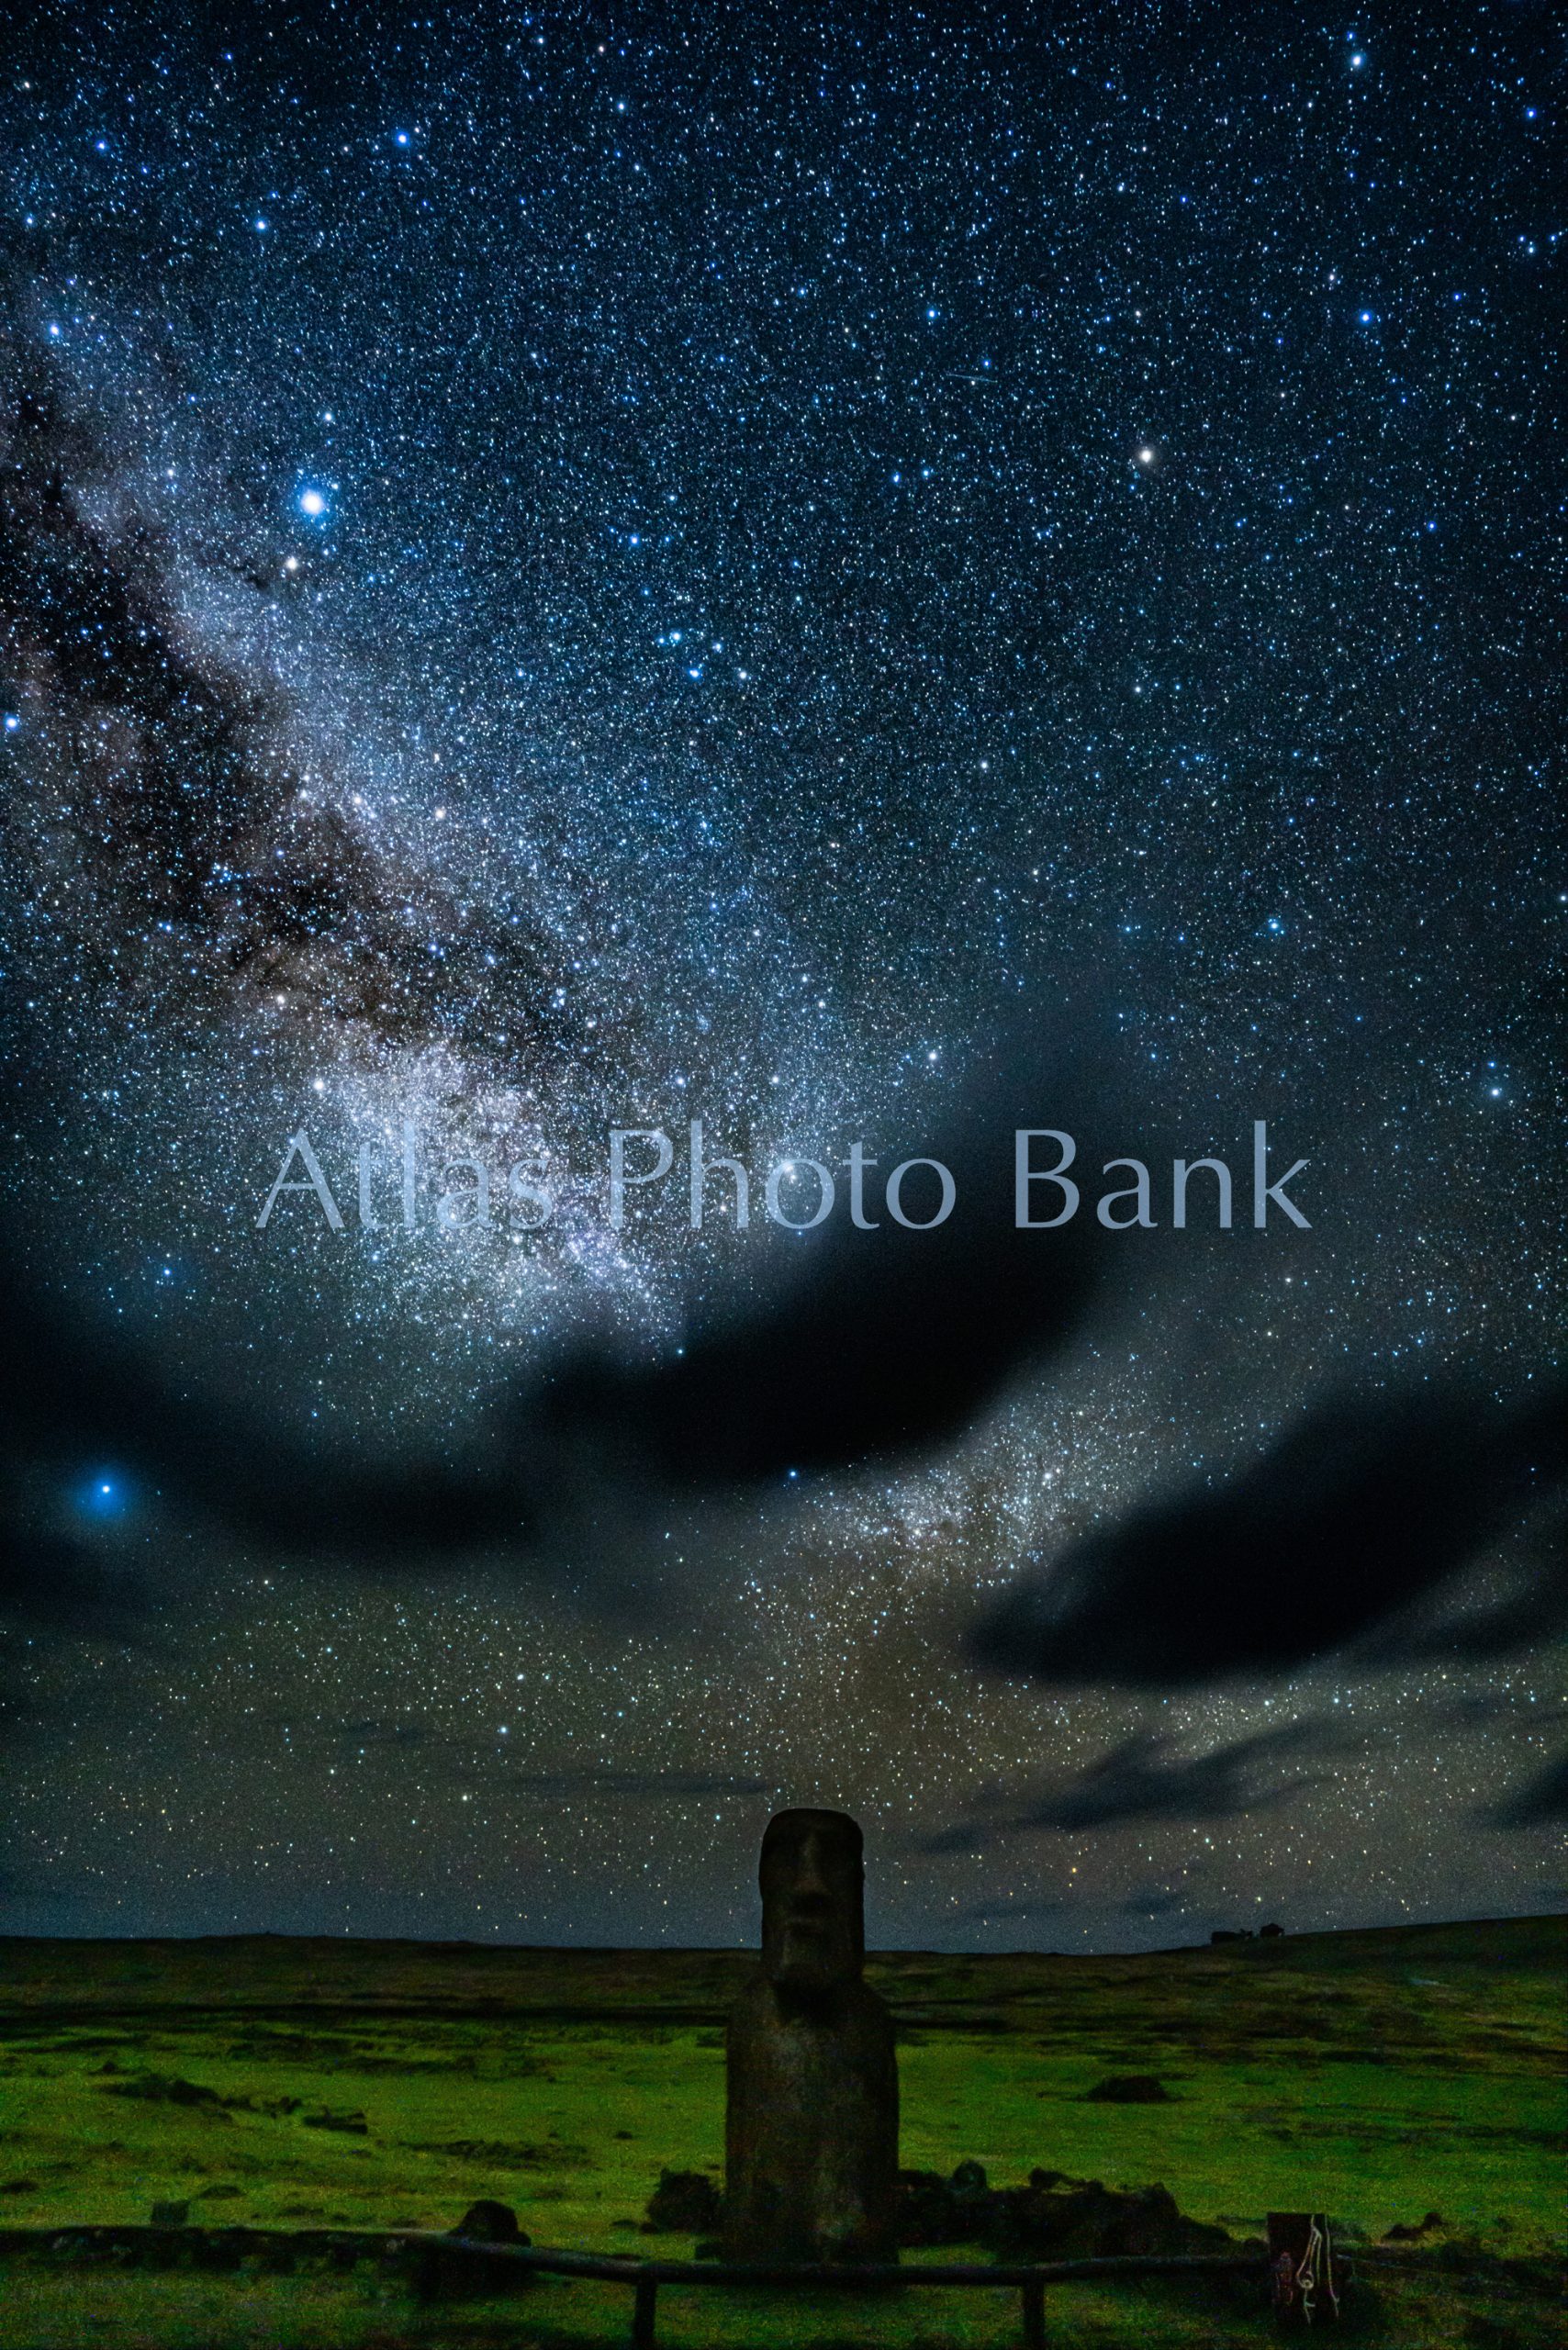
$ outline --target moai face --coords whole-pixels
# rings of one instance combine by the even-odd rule
[[[847,1816],[825,1810],[800,1809],[777,1814],[765,1833],[758,1873],[763,1902],[763,1961],[766,1973],[776,1985],[804,1991],[825,1991],[859,1981],[864,1959],[863,1896],[863,1845],[860,1829]]]

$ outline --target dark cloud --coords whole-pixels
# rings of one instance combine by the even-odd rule
[[[84,1462],[109,1461],[176,1523],[195,1518],[267,1547],[393,1559],[517,1541],[527,1521],[517,1483],[436,1460],[402,1474],[322,1458],[290,1444],[273,1427],[209,1397],[194,1397],[166,1377],[151,1351],[55,1302],[28,1292],[0,1269],[0,1455],[13,1486],[26,1478],[79,1479]],[[17,1592],[50,1583],[55,1562],[50,1546],[23,1523],[16,1523],[11,1580]],[[84,1550],[79,1582],[92,1581]]]
[[[1511,1828],[1533,1827],[1568,1820],[1568,1751],[1563,1752],[1499,1805],[1490,1816],[1495,1825]]]
[[[560,1443],[658,1487],[709,1490],[926,1449],[958,1436],[1026,1360],[1048,1357],[1078,1328],[1092,1294],[1092,1262],[1083,1244],[1067,1232],[1020,1232],[1014,1229],[1010,1125],[1004,1116],[975,1114],[984,1142],[961,1137],[941,1153],[958,1185],[958,1206],[935,1231],[907,1231],[884,1218],[879,1228],[798,1248],[793,1270],[765,1310],[693,1329],[680,1355],[644,1367],[586,1360],[566,1367],[543,1401],[539,1424]],[[918,1208],[913,1177],[904,1195],[911,1213],[930,1214],[938,1195],[935,1177]]]
[[[1498,1652],[1561,1618],[1568,1600],[1561,1556],[1546,1559],[1529,1588],[1490,1610],[1473,1610],[1435,1629],[1421,1611],[1490,1539],[1522,1521],[1568,1472],[1568,1402],[1555,1382],[1505,1411],[1458,1393],[1323,1404],[1229,1483],[1159,1502],[1081,1544],[1047,1570],[1026,1575],[994,1605],[969,1636],[969,1652],[981,1666],[1063,1686],[1100,1682],[1167,1689],[1238,1673],[1279,1673],[1359,1639],[1373,1639],[1383,1658],[1440,1643],[1471,1656]]]
[[[0,1272],[0,1454],[18,1474],[40,1465],[59,1481],[79,1473],[84,1460],[110,1460],[173,1526],[203,1525],[262,1552],[381,1566],[498,1555],[539,1573],[590,1558],[599,1599],[623,1611],[634,1605],[610,1542],[588,1531],[595,1518],[634,1530],[640,1512],[673,1495],[721,1501],[798,1470],[822,1470],[925,1450],[961,1433],[1025,1360],[1047,1358],[1077,1327],[1092,1293],[1087,1257],[1064,1235],[1015,1232],[1006,1127],[949,1149],[961,1205],[936,1231],[882,1229],[774,1249],[747,1310],[695,1309],[680,1352],[638,1365],[584,1356],[498,1404],[464,1453],[398,1466],[308,1450],[214,1392],[177,1386],[151,1349]],[[69,1573],[18,1529],[5,1577],[11,1598],[63,1620],[90,1611],[98,1570],[85,1551]]]
[[[995,1798],[985,1815],[956,1824],[924,1840],[918,1849],[929,1855],[981,1852],[1012,1836],[1042,1830],[1075,1832],[1158,1819],[1186,1822],[1237,1816],[1273,1808],[1326,1774],[1290,1769],[1292,1763],[1360,1747],[1364,1742],[1323,1721],[1306,1721],[1259,1733],[1194,1758],[1182,1758],[1170,1737],[1142,1733],[1122,1741],[1081,1774],[1033,1790],[1025,1800]]]

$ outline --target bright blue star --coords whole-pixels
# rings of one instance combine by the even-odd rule
[[[111,1517],[118,1515],[124,1505],[126,1496],[122,1486],[115,1477],[100,1472],[93,1478],[78,1495],[78,1505],[86,1513],[100,1517]]]

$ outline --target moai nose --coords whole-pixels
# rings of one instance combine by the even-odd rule
[[[797,1899],[804,1903],[824,1903],[831,1901],[831,1890],[822,1865],[821,1840],[812,1834],[805,1841],[800,1852],[794,1888]]]
[[[790,1913],[796,1921],[816,1922],[829,1919],[834,1914],[835,1906],[828,1895],[823,1892],[813,1892],[805,1888],[797,1888],[790,1898]]]

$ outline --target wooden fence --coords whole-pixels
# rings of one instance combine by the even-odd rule
[[[49,2248],[113,2253],[142,2247],[177,2255],[182,2249],[218,2264],[297,2248],[349,2258],[375,2255],[421,2261],[431,2273],[452,2255],[548,2275],[603,2281],[624,2287],[632,2295],[630,2342],[633,2350],[654,2350],[660,2289],[715,2288],[827,2291],[868,2295],[913,2288],[1014,2291],[1019,2296],[1024,2350],[1046,2350],[1045,2295],[1051,2286],[1075,2282],[1111,2284],[1153,2277],[1222,2276],[1267,2281],[1271,2271],[1267,2255],[1130,2255],[1025,2264],[744,2265],[712,2261],[664,2261],[476,2240],[432,2231],[266,2230],[243,2226],[207,2229],[181,2226],[0,2227],[0,2251]]]

